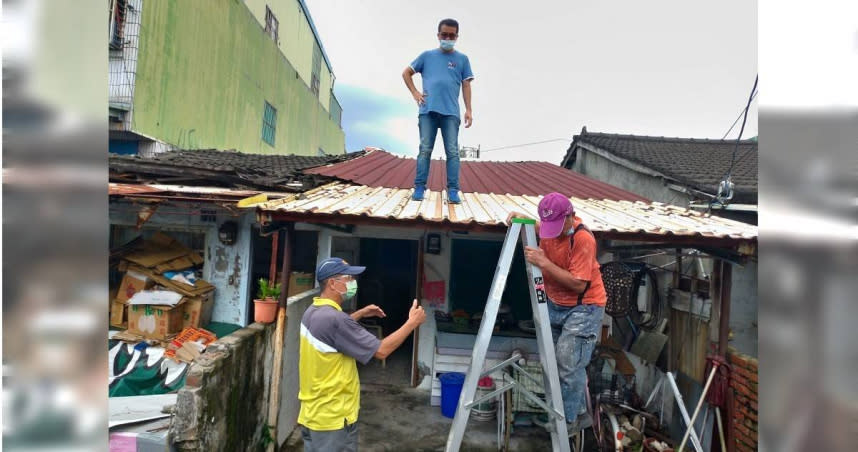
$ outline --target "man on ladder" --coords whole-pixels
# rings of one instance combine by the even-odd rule
[[[547,195],[540,202],[538,208],[539,220],[536,227],[540,239],[539,248],[525,247],[525,260],[540,269],[544,278],[546,292],[549,300],[548,311],[554,343],[568,433],[572,435],[592,425],[592,419],[586,409],[586,367],[590,360],[598,337],[606,303],[606,293],[602,282],[595,238],[575,213],[571,201],[564,195],[555,192]],[[514,218],[530,218],[523,214],[514,211],[508,217],[507,224]]]

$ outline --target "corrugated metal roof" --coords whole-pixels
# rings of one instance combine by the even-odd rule
[[[539,196],[555,191],[571,197],[586,199],[602,199],[634,201],[649,201],[639,195],[546,162],[507,162],[461,161],[460,186],[463,193],[486,193]],[[305,173],[334,177],[365,186],[406,189],[412,189],[416,170],[416,159],[400,157],[381,150],[372,150],[362,157],[339,163],[306,170]],[[446,162],[442,160],[432,160],[428,188],[434,191],[440,191],[446,188]]]
[[[420,220],[432,223],[450,223],[464,225],[502,226],[511,211],[519,211],[535,217],[541,196],[464,193],[462,205],[447,204],[444,192],[428,191],[425,199],[420,202],[410,200],[412,189],[373,187],[343,183],[333,183],[307,192],[257,205],[261,210],[301,215],[354,217],[387,220],[393,223]],[[593,232],[641,233],[650,235],[723,238],[750,240],[757,238],[757,227],[751,225],[674,206],[657,203],[572,198],[576,212]]]

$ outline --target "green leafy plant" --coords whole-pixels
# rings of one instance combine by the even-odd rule
[[[282,283],[276,283],[272,284],[265,278],[260,278],[258,281],[258,286],[257,299],[261,299],[260,300],[269,298],[278,299],[281,293],[281,287]]]
[[[272,435],[272,427],[268,425],[264,425],[262,430],[262,434],[261,439],[259,446],[260,446],[259,450],[263,451],[267,450],[269,444],[271,444],[275,441]]]
[[[282,283],[276,283],[272,285],[269,288],[271,294],[270,296],[275,299],[279,299],[279,298],[281,294],[281,289]]]

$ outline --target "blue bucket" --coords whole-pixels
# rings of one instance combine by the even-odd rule
[[[465,374],[458,372],[449,372],[441,375],[439,379],[441,384],[441,411],[443,416],[450,418],[454,418],[463,385],[465,378]]]

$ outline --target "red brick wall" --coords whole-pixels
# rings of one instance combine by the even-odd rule
[[[731,348],[728,354],[729,361],[732,367],[730,382],[730,387],[732,391],[732,404],[730,408],[733,419],[733,425],[731,436],[736,452],[757,451],[758,437],[758,359],[742,354]]]

